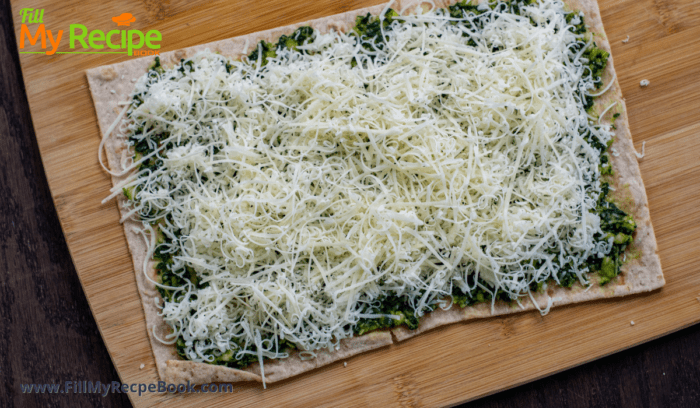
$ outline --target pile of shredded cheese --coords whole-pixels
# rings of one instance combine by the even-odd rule
[[[609,125],[593,125],[578,95],[592,91],[595,80],[581,55],[570,46],[587,40],[569,30],[562,1],[546,0],[524,8],[521,15],[485,8],[483,31],[470,31],[440,10],[403,16],[384,32],[385,48],[368,54],[357,37],[342,33],[316,34],[313,40],[299,47],[304,53],[282,49],[265,63],[234,61],[207,51],[193,57],[193,71],[180,76],[175,68],[140,79],[134,92],[146,94],[143,103],[129,112],[131,120],[122,133],[145,139],[158,132],[168,132],[168,139],[154,153],[163,163],[156,171],[142,170],[130,178],[126,188],[137,186],[131,214],[143,221],[145,231],[156,221],[161,234],[175,239],[165,250],[174,253],[174,270],[194,269],[204,286],[165,287],[178,293],[175,300],[161,303],[163,319],[175,330],[170,340],[182,337],[190,360],[206,362],[227,350],[270,358],[286,357],[276,339],[284,339],[309,352],[337,346],[339,340],[353,336],[352,326],[361,318],[376,317],[367,313],[369,305],[387,293],[408,297],[417,314],[449,296],[455,284],[467,293],[467,275],[473,275],[516,298],[528,295],[530,284],[560,277],[563,264],[587,283],[585,260],[591,255],[608,253],[611,243],[592,238],[601,231],[599,217],[592,212],[600,191],[599,154],[583,137],[606,143],[611,137]]]

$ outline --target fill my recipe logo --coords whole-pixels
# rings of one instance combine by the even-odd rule
[[[61,41],[65,39],[64,30],[57,30],[47,29],[43,21],[44,9],[22,8],[19,13],[21,20],[19,46],[21,54],[127,54],[131,56],[137,56],[158,55],[163,34],[156,30],[150,30],[145,33],[139,30],[125,29],[119,27],[128,27],[137,20],[132,14],[126,13],[113,17],[112,21],[116,24],[116,28],[105,32],[99,29],[89,30],[84,24],[69,24],[67,39],[70,51],[58,51]]]

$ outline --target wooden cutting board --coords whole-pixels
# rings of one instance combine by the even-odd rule
[[[632,133],[638,151],[646,141],[646,155],[640,162],[667,284],[661,291],[620,299],[600,301],[555,309],[545,318],[534,312],[449,326],[392,346],[340,362],[264,389],[256,384],[237,387],[233,393],[185,395],[157,394],[129,395],[135,406],[370,406],[430,406],[454,404],[527,382],[615,352],[697,323],[700,319],[700,91],[700,8],[695,0],[600,0],[603,21],[612,46],[618,75],[627,103]],[[49,184],[75,266],[108,350],[124,383],[154,383],[158,381],[130,259],[115,203],[100,204],[109,193],[110,181],[96,160],[100,135],[84,71],[89,68],[133,58],[125,55],[22,55],[21,63],[35,129]],[[77,23],[106,31],[115,28],[111,18],[129,11],[136,19],[131,28],[142,30],[157,29],[163,34],[163,52],[378,4],[384,0],[286,0],[244,1],[130,0],[125,2],[17,0],[12,3],[18,42],[22,8],[43,8],[46,28],[55,31]],[[645,89],[638,85],[642,78],[651,82]],[[68,50],[67,37],[59,50]],[[85,379],[111,382],[115,378]]]

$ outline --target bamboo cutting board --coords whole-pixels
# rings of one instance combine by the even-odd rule
[[[646,156],[640,161],[667,286],[647,295],[592,302],[556,309],[543,318],[536,311],[448,326],[398,344],[347,360],[271,386],[265,392],[257,383],[238,387],[230,394],[169,395],[165,394],[130,395],[134,406],[362,406],[377,405],[393,407],[448,405],[472,399],[560,371],[700,322],[700,92],[700,8],[695,0],[599,0],[604,24],[612,46],[617,73],[627,104],[631,129],[638,152],[646,141]],[[104,205],[99,202],[109,194],[110,180],[97,163],[99,132],[84,70],[133,58],[125,55],[21,55],[21,63],[36,134],[52,194],[75,266],[108,349],[123,383],[154,383],[158,381],[130,258],[114,201]],[[334,0],[306,1],[290,0],[244,1],[129,0],[125,2],[17,0],[12,3],[18,42],[21,22],[19,11],[24,8],[45,8],[44,24],[55,31],[77,23],[106,31],[115,28],[111,18],[129,12],[137,19],[131,26],[144,32],[153,28],[163,33],[163,52],[379,4],[384,0]],[[643,78],[651,83],[646,89],[638,86]],[[59,52],[69,46],[64,38]],[[109,382],[118,379],[83,379]]]

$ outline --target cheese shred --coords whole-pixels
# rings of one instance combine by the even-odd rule
[[[504,4],[456,19],[440,9],[395,18],[382,32],[383,46],[372,49],[356,35],[336,32],[318,34],[296,50],[280,48],[264,61],[235,61],[211,52],[199,53],[186,65],[151,72],[138,80],[134,95],[141,95],[143,103],[133,105],[121,133],[151,147],[154,165],[142,169],[128,187],[135,218],[157,229],[148,249],[173,255],[167,267],[187,283],[174,287],[168,282],[156,282],[168,291],[160,313],[180,340],[185,358],[206,363],[233,350],[234,359],[286,358],[283,340],[307,352],[335,348],[341,339],[352,337],[354,324],[370,315],[370,307],[388,293],[408,299],[417,316],[449,297],[454,286],[468,292],[479,285],[516,299],[529,296],[544,315],[554,300],[540,307],[531,296],[530,286],[573,271],[581,282],[588,283],[586,258],[609,251],[611,243],[594,239],[603,232],[594,210],[600,190],[600,151],[590,146],[593,140],[605,145],[612,137],[610,126],[593,124],[584,107],[584,99],[598,84],[576,44],[586,47],[587,39],[571,30],[562,1],[544,0],[512,14]],[[469,29],[478,17],[481,30]]]

